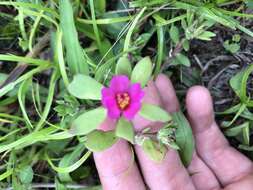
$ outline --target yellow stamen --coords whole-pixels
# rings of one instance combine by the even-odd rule
[[[130,102],[130,97],[128,93],[118,93],[117,95],[116,93],[116,98],[118,106],[121,110],[124,110],[129,106]]]

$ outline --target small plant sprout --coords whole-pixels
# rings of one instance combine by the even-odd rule
[[[159,143],[163,144],[171,148],[178,150],[180,149],[176,143],[175,140],[176,142],[176,126],[172,124],[174,123],[170,123],[166,125],[158,131],[157,136],[157,140],[158,138]]]

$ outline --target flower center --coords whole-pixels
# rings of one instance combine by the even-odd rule
[[[125,92],[126,93],[120,93],[116,94],[116,98],[117,104],[119,108],[119,109],[124,110],[130,105],[130,98],[129,94]]]

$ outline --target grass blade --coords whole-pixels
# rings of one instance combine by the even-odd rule
[[[60,8],[59,6],[60,12],[60,26],[62,30],[63,34],[63,40],[66,50],[67,62],[70,70],[72,74],[75,74],[80,73],[88,75],[88,73],[89,73],[87,60],[86,60],[84,55],[83,50],[79,43],[78,36],[75,25],[75,23],[73,15],[73,11],[72,6],[69,0],[60,0]]]

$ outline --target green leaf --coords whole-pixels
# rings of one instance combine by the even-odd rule
[[[184,40],[182,46],[183,44],[183,49],[186,51],[188,51],[190,48],[189,40],[186,39]]]
[[[242,81],[244,73],[244,70],[242,70],[230,79],[230,85],[238,97],[240,97],[241,100],[243,97],[241,90]]]
[[[226,130],[225,131],[225,135],[231,137],[237,137],[237,139],[245,145],[250,145],[250,123],[248,122],[246,122],[242,124],[232,128],[230,128]]]
[[[61,160],[59,164],[59,168],[64,168],[70,166],[70,165],[75,163],[75,162],[80,156],[83,151],[84,151],[85,147],[83,144],[80,144],[76,146],[73,152],[65,155]],[[59,178],[61,182],[71,182],[72,180],[71,175],[70,177],[70,173],[58,173]]]
[[[167,122],[171,120],[171,117],[168,112],[167,112],[163,109],[158,106],[150,104],[143,104],[141,109],[139,113],[142,117],[151,121],[154,121]]]
[[[144,57],[146,58],[141,59],[134,68],[131,77],[131,81],[134,83],[141,83],[142,87],[144,87],[150,79],[151,78],[152,70],[152,63],[150,58],[148,57]]]
[[[94,0],[94,4],[95,10],[99,12],[100,13],[104,13],[106,10],[106,1],[104,0]]]
[[[125,139],[133,144],[134,142],[134,130],[132,125],[129,121],[125,120],[122,116],[117,123],[116,132],[116,136]]]
[[[3,61],[18,62],[22,62],[26,63],[30,65],[35,65],[33,66],[38,65],[38,66],[41,65],[45,65],[50,64],[50,62],[45,60],[39,59],[35,59],[30,57],[20,56],[9,54],[10,55],[0,54],[0,60]]]
[[[26,190],[24,186],[25,186],[25,185],[21,183],[22,182],[18,179],[18,175],[17,177],[15,173],[13,173],[12,178],[12,185],[13,189],[18,190]]]
[[[72,6],[69,0],[61,0],[59,1],[60,19],[60,26],[62,30],[63,34],[63,41],[66,48],[67,58],[67,62],[70,69],[71,73],[75,74],[80,73],[88,75],[89,72],[88,63],[84,55],[83,49],[80,45],[77,32],[76,30],[75,23],[73,15],[73,11]]]
[[[208,41],[212,40],[212,37],[215,37],[217,35],[215,33],[208,31],[204,31],[204,32],[197,36],[195,37],[198,39]]]
[[[0,73],[0,84],[2,84],[8,77],[8,75],[4,73]]]
[[[253,150],[253,146],[243,145],[239,145],[239,148],[243,150],[252,152]]]
[[[67,190],[67,189],[64,185],[59,182],[59,179],[58,181],[56,177],[55,179],[55,187],[56,185],[55,189],[58,190]]]
[[[155,142],[150,139],[145,139],[142,145],[142,147],[144,151],[149,157],[152,160],[156,162],[161,162],[164,158],[167,151],[167,150],[163,145],[159,145],[159,143]]]
[[[173,25],[171,26],[173,27],[171,27],[169,32],[171,40],[176,44],[179,42],[179,31],[178,27],[177,27]]]
[[[23,168],[22,168],[20,172],[19,173],[19,178],[22,183],[27,184],[32,182],[34,173],[31,167],[32,166],[27,166]]]
[[[232,41],[238,43],[239,43],[241,39],[241,36],[239,34],[235,34],[234,36],[233,34]]]
[[[124,52],[128,51],[130,49],[131,39],[132,36],[137,25],[141,18],[141,17],[147,8],[148,7],[143,7],[135,17],[131,23],[131,24],[126,35],[124,44],[123,51]]]
[[[131,69],[131,64],[128,58],[124,56],[120,58],[119,59],[116,66],[116,74],[119,75],[127,75],[129,77],[131,76],[132,68]]]
[[[165,32],[164,27],[160,26],[160,28],[158,25],[157,30],[157,46],[156,61],[155,66],[154,77],[158,77],[157,76],[161,71],[161,69],[162,63],[165,57],[165,50],[164,52],[165,46],[164,42],[165,38]],[[158,23],[159,23],[159,21],[155,21]]]
[[[59,69],[62,77],[62,79],[66,87],[69,85],[69,80],[67,74],[64,58],[63,48],[62,39],[62,34],[63,36],[61,29],[60,29],[56,32],[55,36],[56,40],[55,41],[55,50],[54,48],[55,55],[55,59],[58,60]]]
[[[226,110],[222,112],[218,112],[215,114],[219,115],[223,115],[224,114],[225,115],[235,113],[240,109],[241,105],[242,104],[236,104],[238,105],[234,105],[234,106],[229,108]]]
[[[189,67],[191,65],[190,61],[188,57],[180,53],[179,54],[178,53],[172,61],[172,64],[175,65],[183,65]]]
[[[187,120],[181,111],[178,112],[174,113],[173,112],[172,117],[174,122],[177,126],[176,135],[176,143],[179,147],[180,148],[179,152],[181,159],[185,166],[188,166],[190,163],[192,159],[194,148],[195,145],[193,136],[191,128]]]
[[[31,122],[27,113],[25,105],[26,99],[26,95],[28,91],[28,90],[31,86],[32,80],[30,79],[26,80],[24,80],[21,84],[18,91],[18,99],[20,108],[22,112],[22,113],[27,125],[27,128],[31,130],[33,127],[32,123]]]
[[[232,125],[241,114],[243,113],[247,106],[245,104],[241,104],[240,108],[239,109],[236,113],[236,114],[233,118],[231,122],[229,122],[228,126]]]
[[[253,107],[253,100],[250,100],[251,97],[248,97],[247,94],[247,82],[249,78],[249,77],[253,71],[253,64],[250,64],[245,70],[242,80],[241,89],[243,99],[244,103],[245,101],[248,107]]]
[[[239,51],[240,49],[240,44],[238,43],[230,43],[229,40],[226,40],[223,44],[224,48],[228,51],[233,54]]]
[[[239,98],[240,98],[241,102],[245,104],[249,107],[253,107],[253,101],[249,99],[251,98],[247,96],[247,82],[251,73],[252,73],[253,69],[253,64],[250,64],[250,65],[241,71],[232,78],[231,77],[230,84],[231,86]]]
[[[68,89],[69,92],[74,96],[80,99],[84,99],[99,100],[101,99],[101,91],[103,87],[103,85],[98,82],[94,79],[90,77],[85,75],[77,74],[76,76],[75,74],[73,81],[69,84]]]
[[[233,137],[234,137],[240,134],[240,132],[241,134],[244,128],[248,128],[249,126],[249,122],[246,122],[242,124],[235,127],[230,128],[226,130],[224,131],[226,132],[224,132],[226,136]]]
[[[13,82],[10,83],[0,89],[0,98],[9,92],[13,90],[16,84]]]
[[[65,167],[56,167],[52,162],[49,157],[47,153],[45,153],[46,160],[47,160],[49,164],[53,169],[59,173],[68,173],[72,172],[78,168],[88,159],[91,154],[91,151],[87,151],[80,159],[73,164],[69,166]]]
[[[253,121],[253,113],[248,110],[250,109],[246,108],[244,111],[243,113],[242,111],[242,114],[240,116],[251,121]]]
[[[70,129],[70,133],[77,135],[84,135],[89,133],[97,128],[105,119],[107,114],[105,109],[101,107],[100,108],[94,109],[89,111],[82,114],[74,120],[73,125],[72,123],[72,128]]]
[[[114,131],[109,131],[107,132],[96,130],[94,131],[93,131],[87,135],[87,139],[85,143],[86,147],[90,150],[94,152],[99,152],[111,147],[112,145],[116,143],[118,139],[117,138],[115,135]]]
[[[0,181],[1,181],[12,175],[13,171],[13,169],[10,169],[5,172],[0,174]]]
[[[243,135],[242,133],[243,137],[243,143],[246,145],[250,145],[250,127],[249,126],[244,128],[243,129]]]

